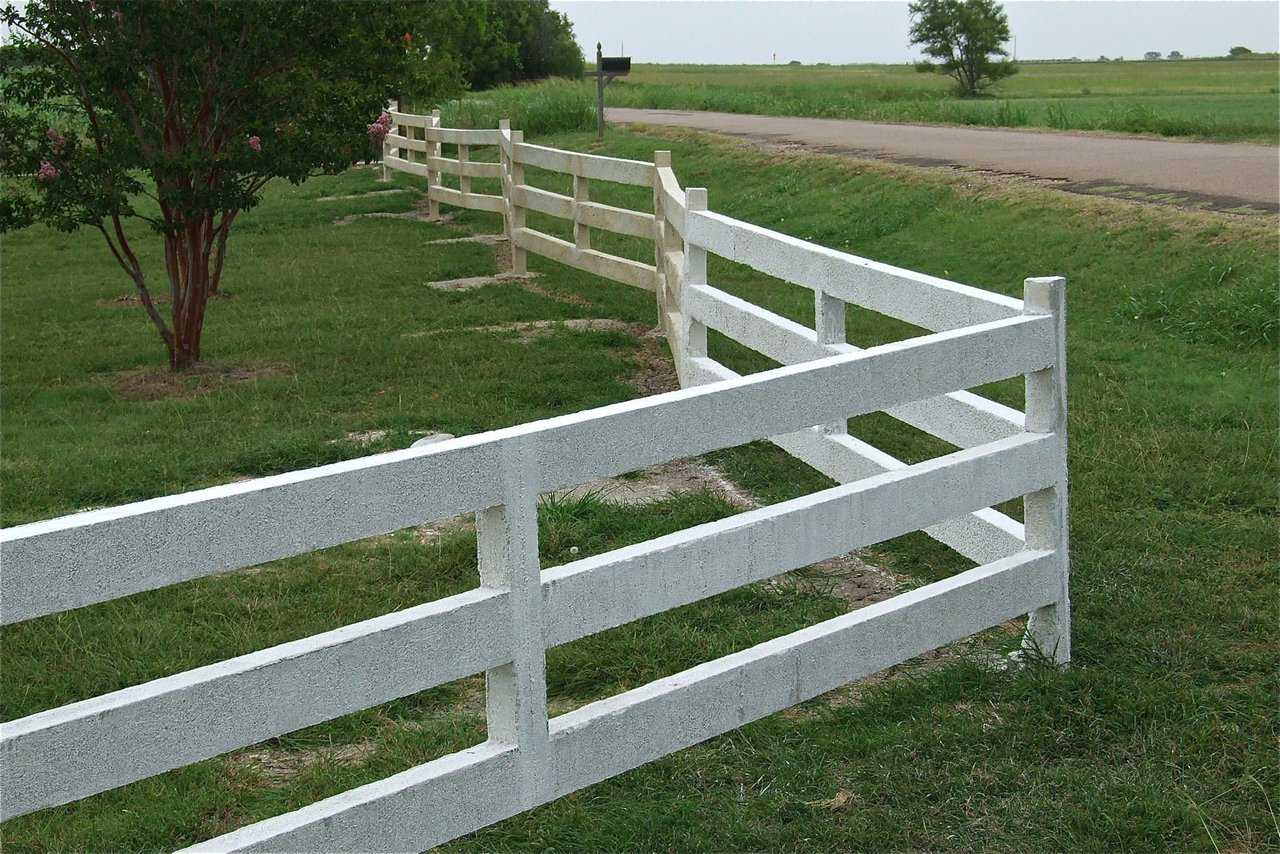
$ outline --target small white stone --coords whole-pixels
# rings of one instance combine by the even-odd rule
[[[414,441],[410,447],[414,448],[426,446],[434,444],[450,439],[454,438],[453,434],[441,432],[428,432],[420,438]]]

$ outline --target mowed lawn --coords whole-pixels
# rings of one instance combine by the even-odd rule
[[[618,106],[858,119],[876,121],[1087,130],[1274,143],[1280,140],[1280,57],[1247,59],[1099,62],[1022,62],[1019,73],[994,85],[979,99],[956,99],[952,81],[945,76],[918,73],[909,65],[823,65],[795,66],[635,65],[630,76],[616,80],[608,89],[608,104]]]
[[[825,850],[926,848],[1264,850],[1279,848],[1276,762],[1276,244],[1269,222],[1159,210],[834,159],[766,155],[702,137],[612,134],[604,152],[640,158],[669,147],[684,185],[708,187],[711,208],[837,248],[1015,295],[1025,275],[1069,276],[1074,666],[1001,673],[979,653],[1014,641],[1001,632],[949,660],[815,700],[455,842],[455,849]],[[500,227],[495,216],[464,213],[447,226],[379,217],[332,225],[348,214],[407,211],[410,194],[363,195],[384,188],[370,170],[274,189],[237,232],[223,299],[211,308],[205,352],[212,368],[174,388],[158,373],[163,351],[138,308],[115,302],[129,290],[93,234],[8,234],[3,244],[3,514],[5,525],[406,446],[425,430],[469,433],[631,397],[644,343],[624,331],[556,331],[534,338],[474,328],[504,323],[589,317],[653,323],[653,296],[535,259],[537,292],[511,283],[455,293],[426,289],[426,281],[489,273],[495,263],[487,246],[426,241]],[[474,535],[461,528],[430,538],[412,530],[10,627],[2,630],[4,720],[475,587]],[[484,740],[483,703],[474,677],[82,801],[0,824],[11,850],[176,848]],[[805,585],[757,585],[549,651],[552,712],[614,693],[841,612],[839,599]],[[713,494],[691,493],[639,509],[591,499],[544,504],[540,543],[546,566],[733,513]],[[761,443],[712,455],[717,464],[764,502],[784,499],[827,485],[819,475]],[[801,321],[813,321],[808,293],[713,259],[712,283]],[[967,565],[919,534],[877,546],[873,557],[909,584],[938,578]],[[939,454],[946,447],[881,415],[853,420],[853,432],[908,460]],[[852,310],[849,339],[863,345],[917,331],[866,311]],[[713,335],[712,354],[744,372],[768,367],[766,360]],[[645,207],[647,190],[592,186],[593,198]],[[533,140],[585,151],[593,138],[578,134]],[[1001,383],[988,392],[1017,404],[1018,384]],[[642,258],[643,244],[604,244]]]

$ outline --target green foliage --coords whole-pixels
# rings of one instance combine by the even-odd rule
[[[6,7],[2,17],[17,39],[3,55],[0,119],[0,172],[15,179],[0,206],[0,229],[11,230],[39,221],[64,231],[87,225],[100,230],[114,256],[133,281],[152,321],[165,341],[173,369],[185,368],[198,361],[206,302],[218,289],[229,231],[238,214],[255,206],[266,182],[278,177],[297,183],[317,172],[339,172],[370,151],[366,127],[405,76],[409,19],[401,4],[236,2],[232,0],[129,2],[122,0],[31,0],[24,8]],[[143,268],[122,224],[131,217],[145,220],[165,239],[165,273],[173,311],[169,323],[158,312]]]
[[[513,126],[531,136],[543,134],[586,129],[594,126],[595,110],[592,93],[581,85],[565,80],[550,80],[502,87],[442,105],[442,123],[449,127],[494,128],[502,118],[509,119]]]
[[[555,76],[577,78],[582,76],[583,58],[567,15],[549,9],[548,0],[436,0],[415,6],[416,32],[421,33],[420,66],[407,90],[413,101],[433,105],[457,96],[464,88],[480,89]]]
[[[1250,55],[1254,52],[1245,46],[1234,46],[1228,51],[1228,56],[1233,57],[1241,57]]]
[[[913,22],[909,34],[911,44],[922,46],[924,54],[931,59],[917,64],[917,71],[943,73],[955,79],[960,94],[971,98],[993,83],[1016,73],[1017,67],[1011,60],[991,58],[1009,56],[1003,46],[1010,38],[1007,16],[1002,8],[993,0],[917,0],[908,7]]]

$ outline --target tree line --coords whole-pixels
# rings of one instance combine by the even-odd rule
[[[549,8],[548,0],[433,0],[415,7],[414,62],[406,94],[416,100],[437,101],[457,96],[466,90],[482,90],[502,85],[552,77],[582,77],[584,60],[568,17]]]

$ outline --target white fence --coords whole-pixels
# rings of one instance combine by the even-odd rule
[[[518,271],[527,251],[655,292],[683,390],[412,449],[0,530],[0,617],[8,624],[475,511],[480,586],[471,591],[0,725],[0,818],[62,804],[479,672],[487,675],[487,742],[212,840],[199,850],[420,850],[488,825],[1017,616],[1029,613],[1027,642],[1062,663],[1069,658],[1063,279],[1028,279],[1022,301],[850,256],[708,211],[704,189],[681,190],[664,151],[648,164],[526,145],[519,131],[441,129],[436,117],[395,113],[385,164],[428,178],[430,201],[502,213]],[[919,529],[981,565],[951,577],[548,720],[544,649]],[[771,441],[840,482],[833,488],[553,568],[538,566],[537,494],[761,438]],[[716,289],[706,277],[709,252],[814,291],[818,321],[812,330]],[[911,466],[847,434],[846,418],[882,410],[961,449]],[[843,340],[847,304],[861,305],[932,331],[905,341],[861,350]],[[706,329],[715,329],[785,365],[742,378],[707,356]],[[653,187],[654,214],[589,201],[593,179]],[[592,249],[592,228],[654,239],[654,266]],[[1018,375],[1026,376],[1026,415],[963,390]],[[573,175],[573,198],[524,184],[525,164]],[[529,209],[572,220],[574,243],[530,229],[524,221]],[[990,507],[1024,495],[1025,527]],[[501,178],[501,196],[472,192],[471,177]],[[498,163],[470,161],[470,148],[496,145]],[[441,172],[460,176],[458,190],[440,184]],[[441,143],[457,144],[457,158],[441,157]]]

